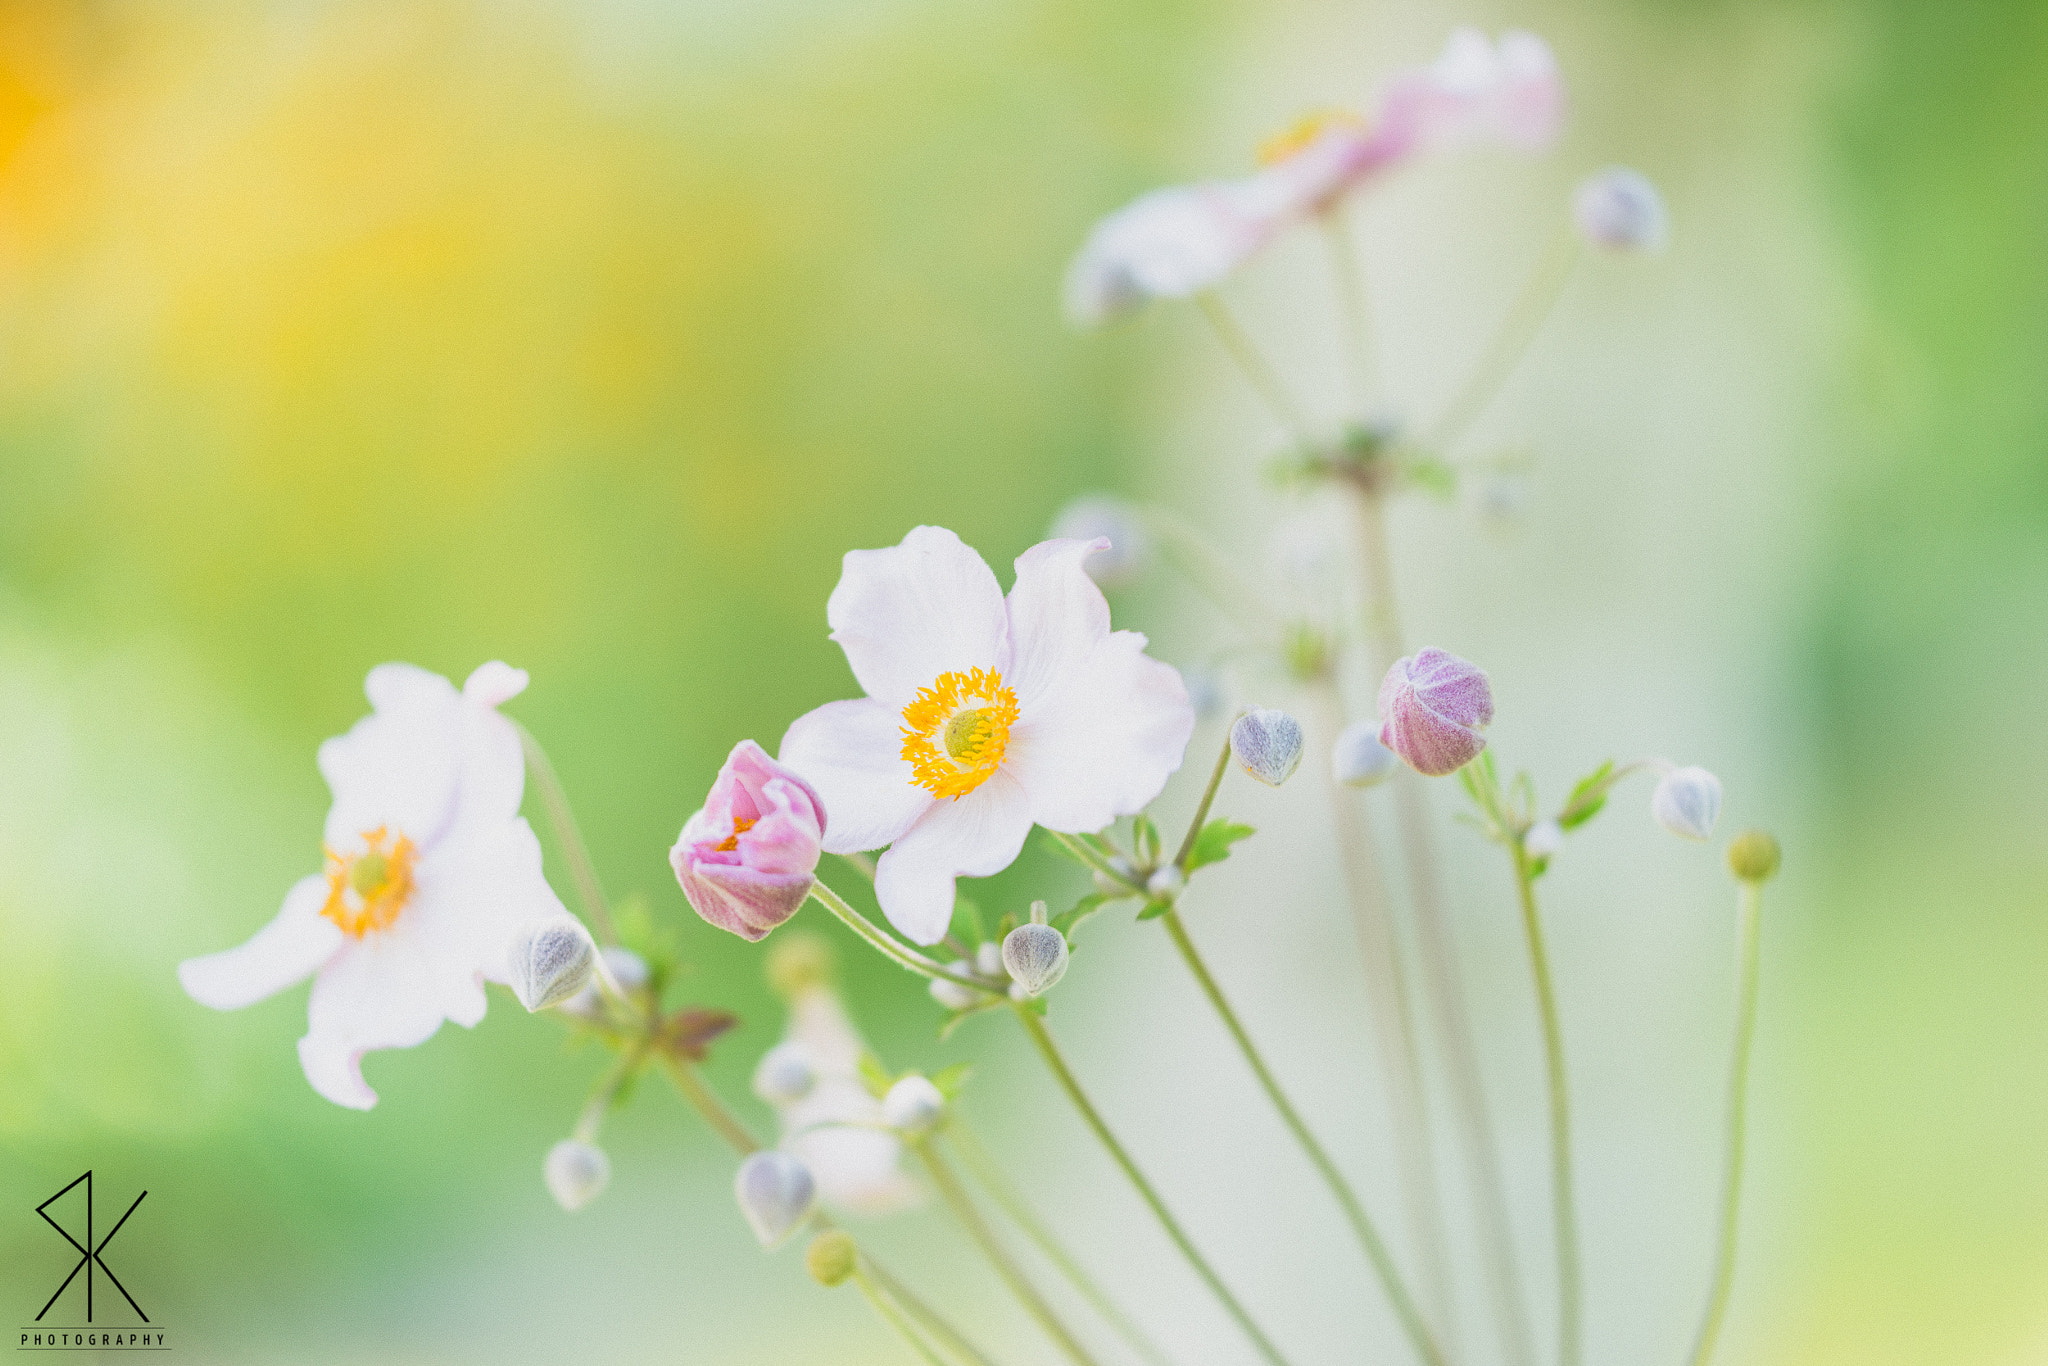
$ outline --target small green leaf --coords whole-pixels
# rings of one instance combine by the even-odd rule
[[[1137,917],[1139,921],[1151,920],[1163,915],[1172,908],[1172,901],[1150,901],[1142,908]]]
[[[1571,830],[1592,820],[1606,804],[1609,789],[1613,782],[1614,762],[1610,759],[1574,787],[1558,818],[1560,826],[1566,830]]]
[[[954,933],[970,946],[984,941],[987,937],[981,910],[976,902],[964,896],[956,895],[951,927]]]
[[[1071,942],[1076,926],[1114,898],[1099,892],[1094,892],[1082,897],[1074,906],[1051,919],[1050,924]]]
[[[1133,842],[1140,864],[1147,867],[1155,865],[1159,857],[1161,842],[1158,830],[1147,814],[1141,812],[1133,818]]]
[[[1455,497],[1458,484],[1458,472],[1454,467],[1443,461],[1432,457],[1414,457],[1403,464],[1402,474],[1410,485],[1440,500],[1448,501]]]
[[[974,1069],[974,1063],[964,1061],[949,1065],[932,1074],[929,1081],[949,1100],[956,1098],[962,1091],[970,1078]]]
[[[1226,818],[1218,817],[1203,827],[1190,854],[1185,871],[1190,872],[1207,865],[1223,861],[1228,858],[1233,844],[1254,834],[1254,827],[1233,822]]]
[[[885,1097],[895,1080],[872,1052],[864,1050],[858,1060],[858,1068],[861,1079],[867,1090],[877,1099]]]

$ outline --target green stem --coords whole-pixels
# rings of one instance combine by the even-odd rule
[[[1391,784],[1397,831],[1414,910],[1427,1001],[1444,1062],[1486,1270],[1493,1320],[1507,1360],[1514,1366],[1534,1366],[1535,1353],[1502,1176],[1499,1149],[1472,1034],[1461,972],[1444,905],[1443,883],[1435,852],[1425,788],[1412,774],[1397,774]],[[1359,490],[1359,528],[1366,566],[1365,623],[1377,673],[1383,673],[1404,652],[1382,494],[1369,488]]]
[[[866,1272],[857,1265],[853,1278],[870,1304],[884,1321],[897,1332],[927,1366],[948,1366],[947,1362],[919,1335],[904,1313]]]
[[[992,994],[999,994],[1000,988],[976,976],[963,976],[899,942],[875,925],[821,881],[814,881],[809,894],[871,945],[900,966],[926,977],[940,979]]]
[[[1185,872],[1232,756],[1233,748],[1227,731],[1222,748],[1196,811],[1174,860],[1174,865]]]
[[[1728,1139],[1717,1250],[1712,1282],[1690,1362],[1692,1366],[1706,1366],[1714,1350],[1725,1315],[1735,1269],[1740,1192],[1745,1156],[1747,1081],[1757,1007],[1760,949],[1759,931],[1761,884],[1747,880],[1741,883],[1738,936],[1738,974],[1735,1031],[1728,1094]]]
[[[956,1115],[949,1122],[945,1131],[973,1177],[997,1205],[1083,1297],[1108,1326],[1152,1366],[1169,1366],[1169,1359],[1104,1292],[1039,1217],[986,1151],[964,1120]]]
[[[863,1249],[859,1253],[859,1265],[873,1280],[955,1358],[972,1366],[992,1366],[989,1358],[969,1341],[945,1319],[913,1293],[895,1276]]]
[[[1363,1247],[1402,1326],[1426,1366],[1445,1366],[1446,1360],[1406,1286],[1381,1235],[1348,1182],[1292,1104],[1221,991],[1188,934],[1177,909],[1168,909],[1160,918],[1198,984],[1231,1035],[1284,1123],[1329,1187]]]
[[[1213,290],[1194,295],[1194,301],[1224,347],[1250,384],[1265,402],[1278,422],[1295,440],[1307,443],[1310,425],[1271,365],[1219,296]]]
[[[1555,233],[1531,275],[1469,376],[1421,442],[1425,450],[1446,452],[1482,414],[1519,363],[1557,303],[1579,257],[1579,237],[1568,222]]]
[[[574,818],[563,787],[543,748],[527,728],[513,721],[529,769],[538,781],[549,823],[569,868],[587,915],[601,942],[615,946],[621,941],[609,910],[609,905],[588,848]]]
[[[764,1147],[702,1077],[693,1062],[669,1053],[662,1058],[676,1088],[715,1132],[744,1157]]]
[[[620,1090],[641,1066],[651,1045],[650,1040],[643,1036],[637,1039],[623,1052],[595,1090],[583,1109],[572,1132],[572,1137],[579,1142],[591,1143],[596,1140],[603,1120],[616,1100]]]
[[[913,1144],[942,1198],[1022,1306],[1068,1358],[1079,1366],[1096,1366],[1094,1359],[1078,1342],[1005,1249],[951,1169],[928,1139]]]
[[[1260,1354],[1272,1366],[1287,1366],[1286,1361],[1183,1231],[1153,1187],[1105,1123],[1076,1080],[1043,1022],[1026,1004],[1012,1002],[1013,1010],[1054,1076],[1086,1124],[1142,1198],[1178,1249]]]
[[[1375,363],[1372,332],[1363,267],[1343,206],[1338,204],[1318,216],[1329,250],[1340,308],[1344,316],[1344,339],[1353,410],[1363,418],[1374,388]]]
[[[1581,1356],[1581,1273],[1573,1185],[1568,1088],[1559,1015],[1536,899],[1532,867],[1518,840],[1511,848],[1543,1032],[1550,1113],[1553,1209],[1559,1295],[1559,1360],[1562,1366],[1577,1366]]]

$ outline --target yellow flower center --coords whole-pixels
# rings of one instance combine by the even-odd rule
[[[958,798],[975,789],[996,771],[1004,758],[1010,729],[1019,715],[1016,697],[997,671],[976,668],[965,672],[944,671],[904,709],[902,757],[914,764],[913,782],[928,789],[936,797]]]
[[[363,835],[364,851],[351,857],[326,849],[329,894],[321,913],[351,937],[360,939],[371,930],[381,930],[391,925],[402,911],[414,887],[413,872],[417,854],[412,842],[403,834],[381,826]]]
[[[1302,151],[1329,130],[1336,127],[1365,128],[1366,120],[1354,111],[1338,108],[1329,108],[1305,115],[1287,128],[1264,141],[1258,149],[1258,159],[1261,165],[1272,165],[1285,161]]]
[[[751,829],[757,822],[757,818],[735,817],[733,834],[714,847],[715,852],[737,852],[739,835]]]

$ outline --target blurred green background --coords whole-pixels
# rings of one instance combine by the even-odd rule
[[[512,709],[550,748],[614,892],[642,891],[688,942],[697,997],[745,1017],[709,1070],[733,1097],[781,1025],[755,950],[690,918],[662,857],[729,746],[852,689],[822,614],[842,553],[939,521],[1005,567],[1082,490],[1157,495],[1249,557],[1278,534],[1252,468],[1270,434],[1188,314],[1168,310],[1104,338],[1071,335],[1056,312],[1058,274],[1092,219],[1156,182],[1237,170],[1266,131],[1432,54],[1453,22],[1537,28],[1557,46],[1576,112],[1564,144],[1541,163],[1478,155],[1417,168],[1362,212],[1392,387],[1420,412],[1447,393],[1586,169],[1627,160],[1666,186],[1676,225],[1668,257],[1587,268],[1480,436],[1534,456],[1538,497],[1509,537],[1452,508],[1402,510],[1410,631],[1481,659],[1503,684],[1502,753],[1556,787],[1610,751],[1698,758],[1729,782],[1731,822],[1771,824],[1789,845],[1769,929],[1749,1242],[1724,1361],[2048,1363],[2048,854],[2038,776],[2048,750],[2048,11],[2039,6],[1538,0],[1526,5],[867,0],[130,4],[0,4],[0,1203],[0,1284],[26,1324],[68,1263],[32,1207],[90,1165],[107,1204],[151,1191],[112,1264],[190,1358],[235,1361],[882,1361],[898,1351],[858,1304],[757,1253],[729,1201],[730,1159],[675,1100],[651,1086],[606,1128],[613,1190],[573,1219],[548,1201],[538,1171],[599,1065],[498,992],[485,1024],[368,1063],[383,1103],[364,1116],[319,1101],[297,1070],[304,991],[222,1016],[177,991],[175,961],[241,941],[316,862],[325,795],[312,752],[359,716],[366,668],[400,658],[452,674],[504,657],[535,677]],[[1568,1027],[1580,1055],[1595,1362],[1676,1359],[1703,1281],[1726,1004],[1728,892],[1710,856],[1666,849],[1631,798],[1554,880]],[[1062,991],[1061,1031],[1190,1220],[1308,1361],[1353,1359],[1378,1302],[1296,1216],[1314,1188],[1248,1173],[1277,1148],[1154,935],[1122,925]],[[1382,1195],[1386,1150],[1347,1058],[1368,1055],[1311,801],[1259,811],[1265,827],[1198,929],[1346,1160]],[[848,996],[891,1063],[983,1059],[970,1110],[1186,1361],[1241,1359],[996,1019],[937,1044],[931,1004],[886,966],[844,953]],[[1465,832],[1448,830],[1528,1251],[1542,1253],[1540,1094],[1503,885]],[[876,1226],[876,1243],[1019,1360],[1046,1359],[930,1210]],[[1304,387],[1334,374],[1313,258],[1290,247],[1233,290]],[[1155,577],[1115,602],[1177,662],[1214,646],[1193,600]],[[1003,908],[1075,879],[1036,850],[977,897]]]

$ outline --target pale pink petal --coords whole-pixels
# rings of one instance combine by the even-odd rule
[[[344,734],[320,745],[318,764],[335,797],[324,828],[328,845],[344,852],[358,847],[363,835],[382,826],[402,832],[421,847],[440,837],[455,814],[461,763],[461,702],[452,685],[444,678],[409,665],[387,664],[372,670],[365,687],[375,710]]]
[[[465,698],[485,708],[495,708],[523,692],[530,682],[527,671],[513,667],[501,661],[491,661],[477,667],[464,683],[462,691]]]
[[[460,760],[459,786],[453,820],[447,831],[474,826],[495,826],[516,818],[522,804],[526,757],[515,725],[494,709],[465,693],[455,712]]]
[[[1033,547],[1015,561],[1016,581],[1005,603],[1009,618],[1010,668],[1005,677],[1023,709],[1029,711],[1034,701],[1083,665],[1110,632],[1110,611],[1104,596],[1082,566],[1089,555],[1109,547],[1106,537],[1089,540],[1048,540]]]
[[[320,914],[329,891],[326,877],[315,875],[301,879],[289,891],[277,916],[240,947],[180,962],[177,971],[181,986],[196,1000],[217,1010],[240,1009],[309,977],[342,945],[345,937],[337,925]]]
[[[1032,825],[1031,797],[1006,764],[978,787],[956,800],[937,801],[877,862],[876,895],[888,920],[913,943],[930,946],[944,936],[953,914],[956,876],[990,876],[1008,866],[1017,856]]]
[[[469,830],[460,841],[445,842],[421,861],[416,870],[417,889],[403,917],[441,980],[440,999],[448,1018],[468,1027],[484,1014],[483,981],[507,981],[506,950],[512,938],[534,921],[569,915],[543,874],[540,843],[524,818]]]
[[[1013,727],[1003,769],[1029,791],[1030,820],[1051,829],[1069,832],[1098,831],[1118,817],[1146,807],[1180,765],[1194,725],[1194,712],[1178,670],[1145,655],[1146,637],[1123,630],[1101,639],[1085,660],[1065,670],[1058,687],[1036,700]]]
[[[949,530],[924,525],[913,529],[897,547],[847,552],[841,578],[828,600],[827,613],[833,640],[841,645],[858,682],[869,696],[898,711],[942,672],[1000,668],[1003,661],[1005,621],[1001,590],[984,560]]]
[[[901,757],[903,725],[900,710],[868,698],[831,702],[795,720],[782,740],[778,760],[801,776],[822,801],[826,820],[822,844],[825,851],[843,854],[877,849],[900,837],[934,802],[927,791],[913,782],[913,766]]]
[[[1132,311],[1156,299],[1185,298],[1215,287],[1270,241],[1285,222],[1286,196],[1273,194],[1275,183],[1255,176],[1169,187],[1150,192],[1098,223],[1069,267],[1064,286],[1066,313],[1076,324],[1095,325]]]
[[[377,1096],[361,1077],[360,1060],[368,1050],[417,1046],[433,1035],[444,1018],[443,1003],[448,993],[446,978],[402,920],[389,929],[350,943],[321,969],[309,1002],[309,1029],[298,1045],[303,1069],[314,1089],[329,1100],[351,1108],[369,1109]]]

